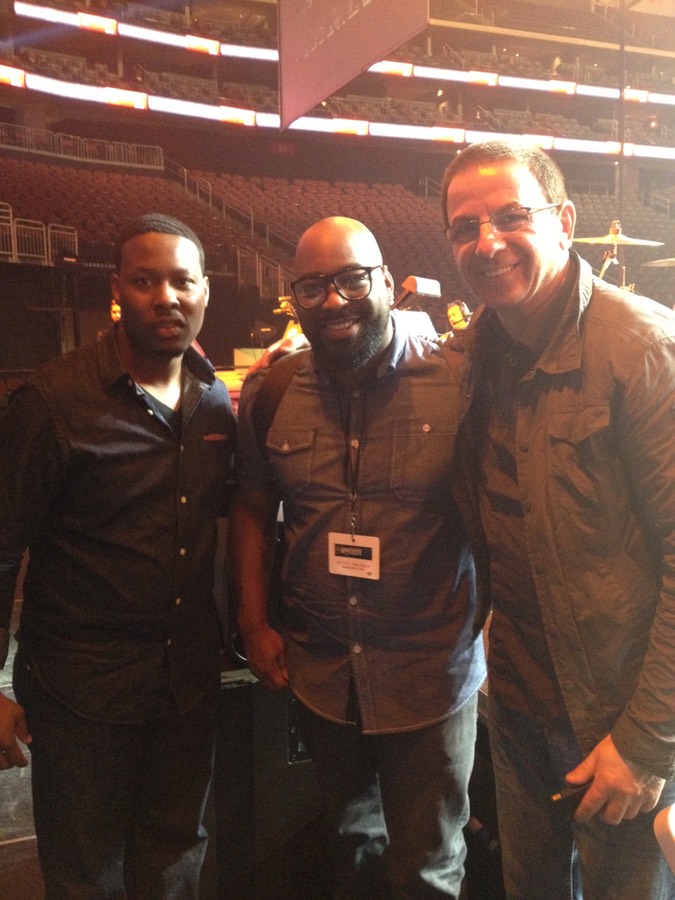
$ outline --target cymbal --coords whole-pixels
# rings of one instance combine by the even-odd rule
[[[673,258],[667,258],[655,260],[646,263],[642,263],[643,267],[671,267],[675,266],[675,257]]]
[[[664,242],[635,238],[630,237],[622,233],[611,233],[598,237],[574,238],[574,242],[591,244],[614,245],[630,245],[653,246],[662,246]]]

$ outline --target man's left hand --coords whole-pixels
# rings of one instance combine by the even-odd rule
[[[608,824],[616,825],[627,819],[632,819],[640,813],[648,812],[655,808],[665,784],[665,780],[646,771],[625,760],[618,752],[609,734],[593,750],[583,762],[566,776],[568,784],[579,785],[591,782],[576,810],[575,819],[580,822],[588,822],[595,814]]]

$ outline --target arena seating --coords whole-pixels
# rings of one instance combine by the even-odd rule
[[[125,170],[31,161],[9,153],[3,157],[4,179],[2,201],[12,204],[15,216],[73,226],[78,230],[82,262],[110,261],[110,249],[115,233],[125,219],[152,209],[174,213],[184,219],[202,236],[208,253],[231,272],[237,263],[232,249],[236,243],[259,250],[282,265],[287,264],[297,237],[312,221],[335,213],[359,218],[376,233],[398,284],[409,274],[438,279],[447,294],[462,293],[442,233],[442,222],[437,196],[424,197],[401,184],[257,176],[192,169],[190,176],[210,186],[211,206],[186,193],[175,181],[162,174],[134,174]],[[625,202],[621,215],[623,232],[633,237],[664,241],[663,248],[631,246],[620,248],[620,262],[627,268],[627,283],[636,283],[636,289],[671,305],[672,269],[642,268],[643,262],[675,254],[675,221],[633,200]],[[615,199],[608,195],[579,193],[574,195],[579,215],[577,236],[601,236],[608,232],[611,220],[619,217]],[[578,244],[577,248],[599,271],[607,246]],[[232,215],[223,216],[219,209],[239,210],[257,224],[257,234],[240,224]],[[611,280],[620,280],[619,266],[611,266],[606,275]]]

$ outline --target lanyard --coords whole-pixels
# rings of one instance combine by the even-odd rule
[[[356,533],[358,495],[358,485],[362,452],[364,441],[356,437],[350,437],[350,429],[353,393],[345,409],[342,402],[343,397],[338,394],[338,402],[344,435],[345,447],[344,477],[349,496],[350,507],[349,522],[349,531],[353,540]],[[361,397],[361,390],[357,395]]]

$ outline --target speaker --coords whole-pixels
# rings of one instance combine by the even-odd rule
[[[319,819],[320,804],[314,769],[297,726],[294,700],[288,692],[274,693],[262,687],[246,669],[223,673],[212,797],[214,832],[208,853],[215,855],[218,900],[315,900],[330,893],[324,837]]]
[[[465,869],[464,897],[468,900],[505,900],[506,896],[503,883],[501,863],[501,853],[497,821],[496,798],[489,737],[483,709],[485,697],[481,696],[479,700],[479,713],[474,765],[469,786],[471,817],[464,831],[467,850]]]

